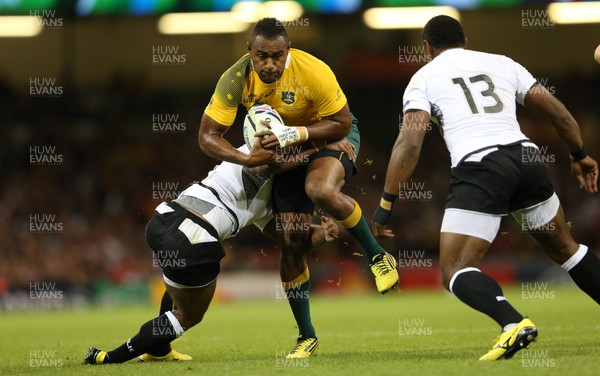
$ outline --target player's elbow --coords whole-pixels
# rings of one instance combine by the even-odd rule
[[[339,138],[341,138],[340,139],[345,137],[351,132],[352,128],[352,118],[349,112],[340,119],[340,132],[343,132],[342,133]]]
[[[206,134],[201,131],[199,131],[198,136],[198,144],[201,151],[206,154],[208,151],[208,150],[207,146],[209,142],[209,138]]]
[[[351,123],[349,122],[344,124],[343,123],[342,131],[342,135],[340,135],[340,139],[345,137],[348,136],[351,131]]]
[[[347,122],[342,119],[337,119],[333,121],[333,126],[328,127],[326,139],[331,140],[339,140],[345,138],[350,133],[351,129],[351,122],[349,118]],[[310,129],[309,132],[310,135]]]
[[[213,142],[212,139],[213,134],[204,127],[203,128],[202,123],[198,132],[198,137],[197,139],[200,150],[204,153],[208,155],[210,155],[210,153],[212,149],[211,147]]]
[[[339,111],[339,112],[328,118],[328,120],[334,122],[334,126],[330,128],[330,134],[328,139],[333,140],[338,140],[344,138],[351,132],[352,126],[352,117],[349,110],[347,104],[346,106]]]

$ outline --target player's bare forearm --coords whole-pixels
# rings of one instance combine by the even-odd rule
[[[578,124],[574,118],[562,102],[553,95],[541,84],[536,84],[530,89],[526,95],[524,102],[525,107],[537,114],[549,119],[560,137],[566,145],[570,152],[575,152],[579,150],[584,146],[583,142]]]
[[[416,111],[414,112],[407,112],[404,116],[403,125],[393,148],[387,170],[384,191],[390,194],[397,195],[400,183],[409,180],[417,165],[424,137],[430,117],[425,111]]]
[[[230,143],[221,136],[214,134],[206,134],[199,137],[199,143],[201,151],[205,154],[213,158],[223,161],[244,165],[244,159],[241,152],[237,151]]]
[[[398,195],[399,184],[409,180],[418,162],[418,148],[413,145],[407,145],[402,138],[399,138],[393,148],[387,170],[384,191],[389,194]]]
[[[198,134],[198,143],[201,150],[204,154],[217,159],[238,164],[243,164],[242,153],[235,149],[228,141],[223,138],[223,135],[228,131],[229,127],[220,124],[215,121],[205,114],[203,114]]]
[[[390,239],[394,237],[392,230],[387,228],[386,224],[391,214],[393,204],[393,200],[399,193],[399,187],[400,183],[409,180],[417,165],[425,133],[430,121],[430,117],[428,113],[424,111],[409,111],[405,113],[402,126],[392,151],[387,170],[383,194],[379,204],[373,216],[371,228],[375,236]]]
[[[535,84],[528,92],[524,100],[525,107],[542,116],[550,120],[557,132],[559,136],[566,145],[570,153],[576,155],[583,152],[583,155],[577,159],[571,157],[571,169],[573,174],[577,179],[581,188],[585,189],[589,193],[594,193],[598,192],[597,184],[598,174],[598,166],[596,161],[590,157],[585,155],[584,144],[578,124],[566,107],[541,84]]]

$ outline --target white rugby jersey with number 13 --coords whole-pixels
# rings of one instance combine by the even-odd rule
[[[507,145],[527,138],[521,131],[516,116],[516,102],[522,104],[526,93],[536,83],[536,79],[522,66],[505,56],[456,48],[452,48],[443,52],[415,73],[405,91],[403,101],[403,113],[412,110],[422,110],[428,112],[433,120],[440,128],[450,154],[452,167],[456,166],[465,156],[480,149],[495,145]]]

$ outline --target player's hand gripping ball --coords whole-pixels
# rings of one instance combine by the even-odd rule
[[[249,109],[244,121],[243,132],[245,142],[250,150],[254,144],[258,139],[255,134],[262,131],[271,130],[271,124],[276,127],[283,126],[283,121],[277,111],[267,104],[256,104]],[[270,124],[268,127],[261,122],[265,121]]]

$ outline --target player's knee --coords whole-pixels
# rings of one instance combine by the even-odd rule
[[[281,255],[282,261],[287,263],[291,262],[293,263],[297,260],[303,257],[307,250],[309,246],[307,242],[298,240],[300,241],[294,241],[286,243],[286,247],[282,245],[281,250]]]
[[[307,242],[301,237],[300,238],[290,237],[287,244],[285,246],[280,243],[281,247],[281,252],[280,267],[282,271],[300,271],[305,267],[306,263],[305,255],[309,247]]]
[[[279,236],[279,240],[282,252],[282,256],[286,257],[298,254],[303,254],[309,246],[310,223],[300,222],[302,223],[290,223],[285,225],[296,227],[295,231],[283,231]]]
[[[306,182],[305,189],[308,196],[314,204],[320,207],[325,207],[329,206],[331,202],[335,199],[338,191],[334,185],[321,181],[317,182]]]

